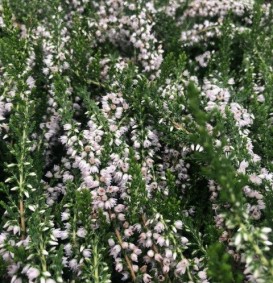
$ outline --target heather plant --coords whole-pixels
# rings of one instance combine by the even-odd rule
[[[0,281],[13,283],[36,282],[46,283],[63,282],[73,283],[82,282],[163,282],[168,283],[205,282],[271,282],[273,277],[272,242],[273,171],[271,142],[273,137],[272,94],[272,4],[268,1],[237,1],[175,0],[137,1],[109,0],[105,1],[67,0],[30,1],[4,0],[0,3],[0,211]]]

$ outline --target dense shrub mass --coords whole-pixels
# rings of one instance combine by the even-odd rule
[[[273,28],[271,1],[239,0],[126,0],[0,0],[0,215],[0,282],[22,283],[26,282],[57,283],[66,282],[75,283],[139,282],[191,283],[273,282],[273,251],[272,247],[273,201]]]

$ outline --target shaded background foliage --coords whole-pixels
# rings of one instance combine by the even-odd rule
[[[127,37],[121,41],[110,37],[101,42],[94,27],[89,25],[88,20],[99,17],[97,6],[105,2],[95,1],[73,7],[69,1],[2,1],[2,13],[8,26],[0,29],[0,73],[8,73],[11,78],[15,79],[25,72],[25,62],[28,57],[28,47],[32,47],[35,54],[35,65],[30,72],[37,88],[30,95],[30,115],[24,115],[29,103],[18,96],[18,109],[5,117],[9,121],[11,133],[7,138],[0,137],[0,180],[2,188],[0,212],[2,216],[13,198],[18,202],[20,198],[15,192],[7,194],[5,180],[14,173],[7,165],[18,162],[21,150],[21,137],[26,125],[30,140],[38,149],[26,156],[37,177],[28,184],[38,189],[31,196],[29,205],[39,204],[41,210],[48,210],[44,215],[34,212],[28,212],[29,234],[32,239],[31,253],[35,255],[34,266],[39,267],[39,243],[43,228],[50,227],[50,221],[54,222],[54,228],[63,229],[62,214],[67,207],[73,212],[75,231],[83,225],[87,232],[86,240],[78,239],[75,244],[77,250],[83,243],[96,252],[93,257],[85,259],[82,278],[78,278],[68,265],[62,269],[63,243],[45,260],[55,279],[63,272],[63,282],[104,282],[111,276],[111,282],[119,282],[122,278],[109,254],[108,239],[115,237],[115,228],[122,232],[124,228],[118,221],[108,222],[104,211],[92,211],[92,193],[78,190],[82,183],[82,177],[79,168],[70,169],[75,181],[65,184],[66,192],[59,194],[53,206],[47,206],[44,186],[58,186],[59,178],[53,179],[45,175],[48,171],[53,172],[57,165],[61,165],[63,158],[69,158],[67,147],[60,142],[60,137],[71,134],[81,138],[91,118],[99,124],[105,133],[103,151],[101,158],[101,168],[107,167],[111,153],[123,154],[127,148],[131,149],[129,156],[129,174],[131,178],[128,188],[130,200],[120,199],[120,204],[128,204],[127,217],[131,225],[140,222],[142,213],[154,220],[155,211],[161,215],[163,220],[174,221],[181,218],[183,225],[183,237],[187,238],[189,245],[182,253],[185,258],[200,258],[203,264],[199,271],[205,270],[210,282],[243,282],[247,277],[245,262],[235,258],[255,250],[248,256],[253,257],[258,254],[265,264],[265,270],[261,271],[254,259],[254,265],[261,274],[261,282],[269,282],[272,275],[272,250],[257,251],[256,241],[262,250],[258,229],[272,226],[272,186],[264,181],[263,185],[251,184],[248,175],[238,174],[238,165],[247,158],[254,173],[264,168],[272,172],[272,152],[271,145],[273,132],[272,123],[272,29],[271,6],[264,6],[262,1],[250,1],[254,5],[249,9],[245,8],[243,16],[238,15],[232,7],[223,15],[185,17],[188,10],[195,10],[194,1],[179,1],[174,14],[170,15],[164,10],[170,1],[155,1],[156,12],[147,11],[147,24],[152,19],[151,33],[160,42],[151,44],[151,53],[160,53],[159,43],[164,51],[159,73],[145,70],[145,60],[140,60],[138,56],[141,51],[132,44]],[[147,197],[147,184],[142,174],[143,163],[148,156],[143,145],[140,151],[134,148],[134,125],[142,140],[146,129],[150,129],[159,134],[161,149],[152,156],[155,164],[160,165],[162,159],[167,158],[164,150],[174,149],[180,152],[186,151],[183,161],[189,164],[187,173],[189,177],[184,188],[178,181],[178,174],[171,165],[175,158],[166,161],[170,168],[164,173],[168,195],[159,190],[151,198]],[[43,39],[35,38],[35,45],[21,37],[25,30],[34,31],[40,24],[45,25],[52,35],[52,45],[59,44],[62,28],[66,28],[70,34],[70,38],[63,50],[73,50],[66,59],[70,67],[52,74],[53,79],[43,73],[44,63]],[[209,97],[204,97],[205,79],[214,81],[216,86],[231,93],[231,101],[239,104],[256,118],[245,128],[236,126],[236,119],[230,110],[206,111]],[[103,105],[102,96],[120,92],[129,105],[125,118],[118,122],[130,128],[124,138],[126,145],[120,147],[113,145],[113,135],[109,130],[109,122],[101,112]],[[48,114],[48,95],[54,88],[58,114],[61,118],[60,127],[55,136],[56,142],[49,146],[44,140],[45,132],[41,125]],[[245,218],[245,208],[256,204],[248,199],[241,188],[247,185],[253,186],[255,190],[263,195],[265,207],[259,220]],[[188,41],[181,40],[181,33],[195,29],[202,34],[205,20],[215,23],[219,22],[219,34],[212,37],[204,35],[198,42],[194,42],[194,34],[187,33]],[[166,275],[165,282],[181,282],[178,280],[189,280],[192,272],[195,282],[202,282],[193,268],[188,272],[176,278],[176,271]],[[241,237],[242,223],[246,226],[250,234],[241,250],[232,244]],[[262,158],[259,166],[252,162],[246,144],[249,137],[253,145],[253,151]],[[22,263],[29,253],[23,249],[14,249],[15,261]],[[221,187],[218,198],[212,201],[211,180]],[[264,87],[263,94],[266,103],[258,102],[254,85]],[[146,264],[142,257],[138,264],[151,270],[159,282],[158,271],[152,271],[154,264]],[[94,261],[99,259],[101,279],[94,278]],[[5,264],[0,257],[2,280],[9,280]],[[195,59],[206,52],[211,56],[206,64]],[[215,225],[215,218],[225,215],[223,226]],[[172,98],[161,95],[170,85]],[[18,92],[27,88],[20,77]],[[219,238],[226,231],[229,239],[220,243]],[[141,1],[138,12],[142,11],[149,1]],[[142,282],[144,272],[138,272],[136,282]],[[92,225],[93,217],[97,218],[98,233]],[[68,134],[65,128],[68,123],[75,131]],[[225,146],[234,147],[230,154],[225,153]],[[178,95],[177,84],[183,88],[183,95]],[[132,236],[131,242],[137,243],[139,234]],[[116,65],[123,63],[127,66],[120,71]],[[207,129],[209,123],[213,129],[210,135]],[[48,243],[49,233],[44,239],[45,247]],[[0,227],[4,232],[5,216]],[[86,7],[80,14],[77,9],[82,6]],[[213,204],[222,212],[217,214]],[[124,10],[129,16],[135,12]],[[109,68],[104,77],[104,68]],[[150,230],[144,224],[142,229]],[[265,9],[270,9],[266,17]],[[129,277],[128,282],[136,281]],[[39,146],[40,136],[43,141]],[[214,146],[217,141],[221,146]],[[45,226],[37,229],[44,222]]]

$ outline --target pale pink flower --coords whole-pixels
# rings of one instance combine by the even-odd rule
[[[129,273],[127,272],[123,272],[122,275],[124,276],[120,279],[123,281],[127,280],[129,277]]]
[[[123,264],[120,262],[116,264],[115,270],[118,272],[124,271],[123,270]]]
[[[163,265],[163,272],[164,274],[169,272],[170,268],[169,265]]]
[[[177,220],[176,222],[175,220],[174,226],[178,229],[182,229],[183,225],[182,221],[181,220]]]
[[[72,254],[72,245],[69,243],[64,246],[65,253],[67,256],[71,256]]]
[[[40,275],[40,272],[37,268],[31,267],[27,270],[26,274],[29,280],[31,281],[35,279]]]
[[[67,230],[63,230],[63,232],[62,230],[60,235],[62,240],[67,239],[69,235],[69,232]]]
[[[61,232],[60,228],[56,228],[58,229],[53,229],[52,233],[55,238],[60,238],[61,236]]]
[[[115,245],[115,246],[111,248],[111,250],[110,255],[112,255],[115,259],[117,257],[121,250],[121,246],[119,245]]]
[[[186,270],[189,265],[189,264],[188,260],[184,258],[184,259],[179,262],[176,267],[176,273],[181,274],[179,275],[185,274]]]
[[[82,251],[84,257],[86,258],[90,258],[92,253],[91,254],[91,250],[89,249],[84,249],[83,252]]]
[[[9,276],[13,276],[19,269],[20,268],[20,264],[18,263],[16,264],[12,264],[8,266],[8,274]]]
[[[109,241],[108,242],[109,246],[111,246],[111,247],[115,245],[115,241],[111,238],[107,240]]]
[[[145,243],[145,245],[147,248],[151,247],[153,243],[151,239],[152,238],[148,238]]]
[[[250,181],[255,184],[258,185],[262,184],[262,180],[259,176],[255,174],[251,174],[249,177]]]
[[[73,259],[69,261],[69,266],[71,270],[76,271],[78,270],[79,266],[76,259]]]
[[[202,271],[198,272],[198,277],[202,280],[208,279],[207,278],[207,276],[205,271]]]
[[[70,124],[66,124],[62,127],[65,128],[63,129],[67,131],[72,129],[72,125]]]
[[[156,253],[154,257],[156,261],[161,262],[163,259],[163,257],[158,253]]]
[[[240,164],[238,171],[240,173],[245,174],[246,171],[245,170],[249,165],[249,163],[247,161],[243,160]]]
[[[29,76],[26,82],[29,88],[31,89],[35,87],[35,81],[33,77],[31,76]]]
[[[127,229],[124,230],[124,235],[127,237],[129,237],[133,235],[134,233],[133,234],[133,229],[131,228]]]
[[[133,261],[138,262],[138,256],[134,253],[132,253],[131,256],[130,256]]]
[[[139,268],[139,266],[137,265],[132,265],[132,266],[134,272],[138,272]]]
[[[70,214],[67,212],[62,212],[61,215],[61,219],[62,221],[66,221],[70,218]]]
[[[78,229],[77,234],[78,237],[83,238],[86,236],[87,232],[85,228],[82,227]]]
[[[165,242],[164,237],[160,236],[159,236],[157,240],[157,244],[158,244],[162,247],[163,246]]]
[[[172,256],[172,251],[170,249],[166,249],[165,252],[166,259],[167,258],[171,258]]]
[[[155,231],[159,233],[160,233],[165,230],[163,229],[165,228],[163,223],[159,222],[158,222],[154,228]]]
[[[145,273],[143,276],[143,281],[144,283],[148,283],[152,282],[152,278],[149,274]]]
[[[22,281],[23,283],[22,278],[14,276],[13,276],[11,280],[11,283],[22,283]]]
[[[114,207],[117,201],[118,200],[114,198],[110,198],[109,200],[105,202],[105,207],[106,209],[110,209],[110,208]]]
[[[259,96],[258,94],[257,101],[262,103],[265,102],[265,98],[264,95],[260,94]]]

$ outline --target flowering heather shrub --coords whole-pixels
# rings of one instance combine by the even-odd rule
[[[26,282],[53,283],[162,282],[169,283],[196,282],[204,283],[273,282],[273,226],[273,112],[272,7],[270,1],[184,0],[125,1],[121,0],[34,0],[0,0],[0,215],[0,282],[22,283]]]

